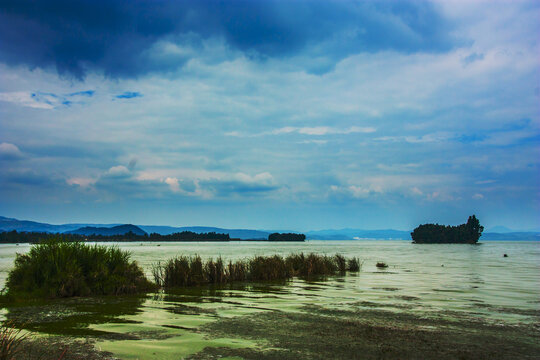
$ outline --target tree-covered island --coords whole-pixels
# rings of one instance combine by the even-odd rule
[[[467,244],[476,244],[478,241],[484,228],[476,217],[477,216],[473,215],[468,218],[467,223],[456,226],[448,226],[436,224],[424,224],[417,227],[411,234],[413,243],[420,244],[428,243],[431,244],[446,244],[450,243]]]
[[[298,241],[302,242],[305,241],[306,237],[304,234],[290,233],[273,233],[268,236],[268,241]]]

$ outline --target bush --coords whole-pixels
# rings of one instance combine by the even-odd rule
[[[146,279],[143,272],[136,262],[131,261],[129,252],[123,251],[115,247],[95,245],[90,245],[78,242],[66,242],[58,238],[54,238],[33,246],[27,254],[17,254],[14,269],[9,272],[6,284],[6,295],[15,297],[28,295],[40,297],[49,297],[53,298],[64,297],[98,295],[116,295],[141,292],[153,289],[153,284]]]

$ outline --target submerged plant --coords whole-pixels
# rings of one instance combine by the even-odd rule
[[[15,267],[10,272],[6,281],[6,295],[15,297],[29,295],[54,298],[63,297],[99,295],[115,295],[133,293],[150,290],[153,286],[146,278],[142,270],[136,262],[130,260],[130,253],[113,246],[91,245],[79,242],[67,242],[57,238],[33,246],[27,254],[17,254],[15,261]]]

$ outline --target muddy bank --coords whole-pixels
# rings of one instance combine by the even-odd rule
[[[300,358],[323,359],[405,359],[517,359],[536,359],[540,353],[538,338],[539,323],[507,325],[486,322],[474,319],[457,321],[443,318],[429,319],[412,315],[376,310],[366,310],[350,311],[332,310],[319,307],[305,307],[306,312],[297,313],[269,312],[221,320],[207,325],[201,330],[214,337],[228,336],[256,340],[261,346],[257,349],[207,348],[203,351],[192,356],[191,359],[213,359],[228,356],[236,356],[247,359],[296,359]]]
[[[180,334],[154,334],[135,332],[127,333],[121,338],[112,334],[93,331],[83,326],[88,332],[81,339],[81,332],[70,330],[71,335],[43,336],[26,339],[16,359],[59,359],[64,352],[63,360],[97,360],[123,358],[100,350],[101,340],[108,339],[121,346],[140,347],[139,359],[155,358],[157,354],[146,347],[170,342],[166,358],[215,359],[225,357],[235,357],[247,359],[296,359],[300,358],[321,359],[513,359],[537,359],[540,352],[538,338],[540,319],[532,315],[530,322],[509,324],[472,317],[457,317],[443,312],[435,316],[426,317],[408,313],[365,308],[358,302],[356,309],[346,310],[314,306],[305,306],[295,313],[272,310],[241,316],[213,318],[216,320],[193,328],[183,327]],[[181,344],[175,338],[194,341],[192,353],[174,349]],[[174,310],[183,313],[208,314],[207,310],[193,306],[183,307]],[[44,317],[42,312],[30,311],[36,318],[17,313],[19,320],[30,321]],[[54,321],[69,327],[71,314],[65,313]],[[129,340],[125,345],[119,340]]]
[[[75,339],[70,337],[60,336],[47,336],[45,337],[28,338],[24,340],[19,349],[19,352],[14,356],[13,360],[55,360],[59,359],[66,360],[117,360],[111,353],[97,350],[94,344],[94,341],[90,339],[86,340]]]

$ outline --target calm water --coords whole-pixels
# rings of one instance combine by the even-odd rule
[[[204,258],[222,256],[225,260],[243,258],[255,255],[287,254],[299,252],[329,254],[339,253],[349,257],[359,257],[363,263],[361,273],[332,277],[323,281],[309,282],[297,279],[285,284],[252,284],[242,287],[184,289],[173,294],[156,294],[137,302],[129,312],[124,308],[104,319],[95,316],[97,312],[85,307],[88,318],[83,320],[80,316],[53,328],[101,331],[119,334],[134,333],[147,334],[157,331],[167,332],[167,336],[157,342],[155,338],[132,340],[105,340],[97,343],[99,347],[112,352],[123,358],[138,358],[149,346],[163,358],[193,353],[207,346],[248,346],[244,340],[235,339],[207,340],[203,334],[189,331],[221,317],[236,316],[267,310],[301,311],[306,304],[334,308],[372,308],[419,313],[423,316],[472,317],[503,323],[524,323],[538,320],[540,309],[540,242],[485,242],[481,245],[415,245],[405,241],[363,241],[312,241],[301,243],[232,242],[226,243],[119,243],[120,248],[130,251],[134,259],[140,263],[149,275],[151,264],[179,255],[200,255]],[[0,245],[0,286],[4,284],[7,273],[12,266],[15,253],[28,251],[29,245]],[[374,265],[379,261],[385,262],[390,266],[382,271]],[[36,330],[44,332],[57,332],[45,326]],[[72,304],[74,311],[84,311]],[[5,317],[11,314],[6,309]]]

